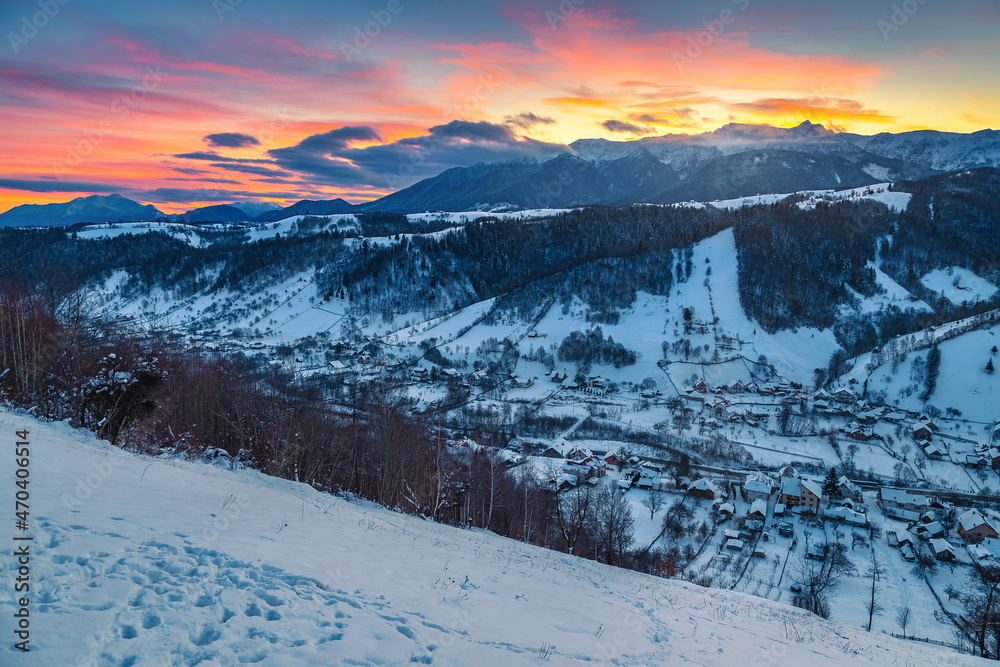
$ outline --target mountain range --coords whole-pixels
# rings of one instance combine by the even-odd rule
[[[978,167],[1000,166],[1000,131],[988,129],[969,134],[924,130],[868,136],[830,130],[808,121],[791,128],[732,123],[705,134],[648,137],[632,141],[582,139],[569,144],[569,151],[545,160],[530,158],[452,168],[385,197],[356,205],[343,200],[303,200],[283,209],[265,210],[275,205],[251,202],[194,209],[176,218],[189,222],[274,221],[300,214],[326,215],[356,212],[493,211],[556,207],[723,200],[758,194],[858,187],[886,181],[915,180],[941,173]],[[0,215],[0,226],[65,225],[85,222],[133,221],[167,217],[155,208],[118,195],[92,196],[60,204],[18,206]]]

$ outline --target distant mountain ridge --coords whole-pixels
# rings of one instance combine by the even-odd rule
[[[276,221],[296,215],[325,215],[372,212],[415,213],[429,211],[494,211],[586,205],[620,205],[728,199],[760,194],[858,187],[886,181],[922,179],[932,175],[971,168],[1000,166],[1000,131],[988,129],[969,134],[924,130],[867,136],[833,131],[807,120],[793,128],[732,123],[702,134],[657,136],[628,141],[583,138],[569,145],[570,151],[546,160],[527,158],[453,168],[376,200],[355,205],[343,200],[303,200],[284,208],[267,211],[268,203],[251,202],[198,208],[179,217],[190,222]],[[94,196],[62,204],[20,206],[0,215],[0,226],[50,225],[151,219],[164,214],[118,195]]]
[[[668,135],[628,141],[581,139],[570,144],[571,152],[545,161],[521,160],[454,168],[378,200],[359,205],[357,210],[407,213],[434,210],[490,210],[598,205],[619,205],[727,199],[759,194],[858,187],[893,180],[916,180],[940,173],[984,166],[1000,166],[1000,131],[990,130],[964,134],[923,130],[898,134],[884,133],[872,136],[835,132],[809,121],[791,128],[731,123],[713,131],[694,135]]]
[[[70,225],[82,222],[130,222],[154,219],[165,215],[152,205],[144,205],[118,194],[96,195],[74,199],[69,202],[38,205],[28,204],[15,207],[0,215],[0,227],[41,226]]]

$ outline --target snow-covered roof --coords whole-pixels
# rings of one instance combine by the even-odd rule
[[[931,535],[937,535],[946,533],[944,526],[939,522],[935,521],[927,524],[923,524],[922,528],[926,532]]]
[[[752,515],[756,513],[759,513],[766,516],[767,510],[767,501],[763,499],[757,499],[752,502],[749,514]]]
[[[796,478],[784,477],[781,480],[780,492],[784,495],[789,495],[798,497],[801,493],[802,486],[801,485],[801,480]]]
[[[818,498],[822,498],[822,489],[821,485],[817,482],[811,480],[803,479],[802,478],[801,483],[803,488],[807,490]]]
[[[958,519],[958,526],[963,532],[971,530],[984,524],[993,527],[978,509],[973,508],[962,514]]]
[[[927,497],[910,493],[906,490],[887,487],[882,487],[881,492],[882,501],[900,504],[927,505],[929,501]]]
[[[838,485],[846,488],[855,494],[860,494],[860,488],[855,484],[849,480],[846,476],[842,476],[838,481]]]
[[[935,554],[938,555],[942,553],[949,552],[955,557],[956,553],[954,547],[946,540],[942,538],[933,538],[929,540],[929,542]]]
[[[1000,539],[991,537],[986,537],[980,544],[968,545],[969,552],[978,560],[991,557],[1000,560]]]
[[[913,543],[913,539],[908,530],[904,528],[900,527],[894,527],[896,528],[891,528],[889,532],[893,533],[898,543],[901,544],[905,542]]]
[[[770,483],[757,479],[746,482],[744,485],[744,490],[748,492],[752,492],[770,494],[773,487]]]

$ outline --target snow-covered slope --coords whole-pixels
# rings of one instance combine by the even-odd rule
[[[127,455],[80,432],[0,411],[0,430],[12,441],[15,429],[30,429],[31,454],[32,618],[32,664],[47,665],[399,665],[403,664],[470,665],[664,664],[973,665],[980,660],[818,619],[810,614],[765,600],[632,573],[478,532],[464,531],[321,494],[307,486],[205,464]],[[10,595],[0,600],[9,636],[13,609]],[[13,485],[10,478],[0,494],[4,503],[13,507]],[[24,659],[7,643],[3,665]],[[10,577],[11,549],[5,544],[4,565]]]
[[[921,278],[921,283],[929,289],[938,292],[953,303],[960,304],[964,302],[975,303],[991,299],[997,293],[998,288],[965,268],[959,267],[951,267],[947,269],[938,269],[931,272]]]

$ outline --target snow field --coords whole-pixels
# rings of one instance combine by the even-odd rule
[[[801,611],[756,598],[654,578],[586,561],[479,532],[465,531],[318,493],[309,487],[246,470],[232,471],[206,464],[125,454],[63,425],[41,424],[23,415],[0,411],[0,430],[30,429],[33,511],[33,637],[38,665],[347,664],[529,665],[593,663],[627,665],[674,664],[727,665],[758,658],[766,664],[934,664],[971,665],[979,660],[827,622]],[[0,494],[9,502],[13,486],[5,484]],[[12,600],[0,600],[9,620]]]

